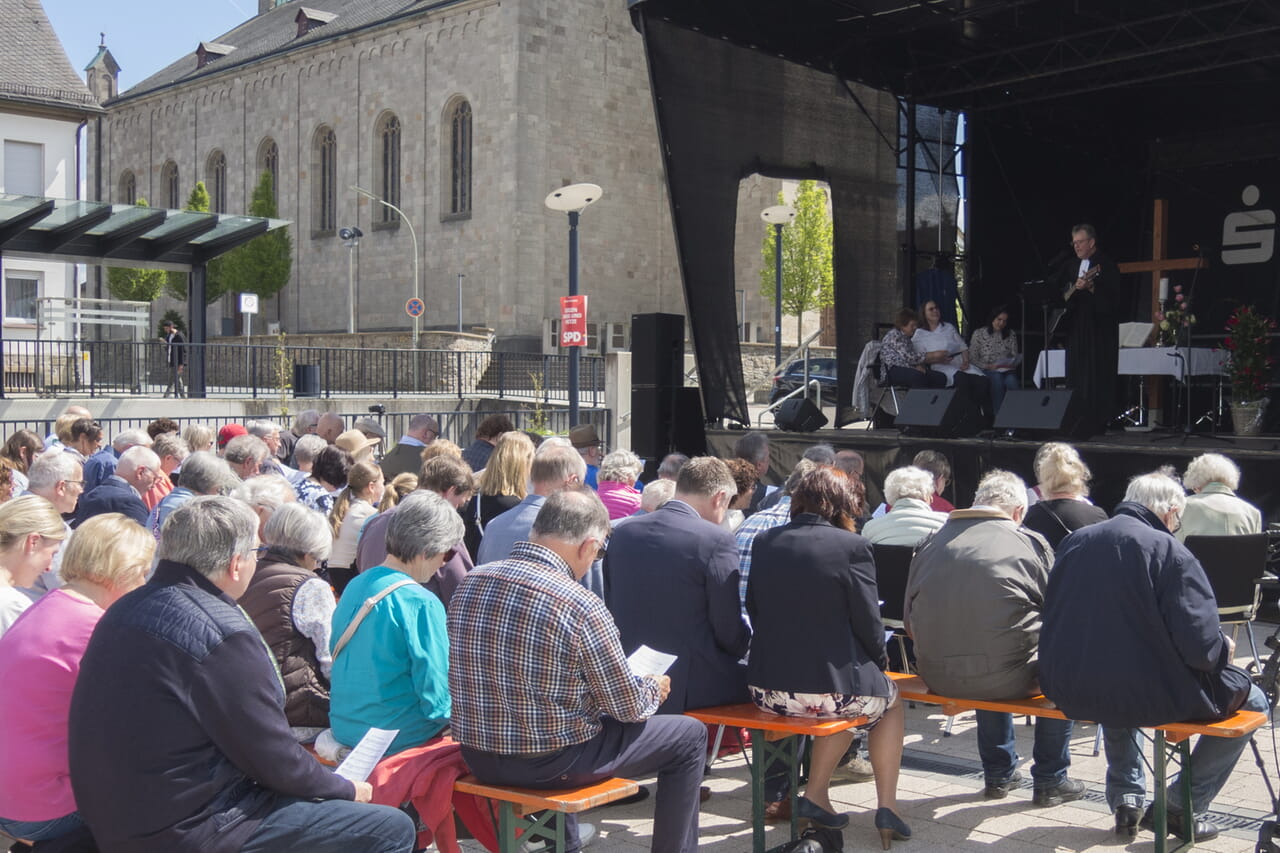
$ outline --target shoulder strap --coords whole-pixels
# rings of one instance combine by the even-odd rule
[[[334,647],[331,656],[334,661],[348,643],[361,623],[370,611],[384,598],[397,589],[418,582],[410,578],[405,578],[386,587],[376,594],[366,599],[361,606]]]

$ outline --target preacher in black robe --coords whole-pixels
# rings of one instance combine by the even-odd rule
[[[1116,387],[1118,371],[1118,328],[1122,302],[1121,276],[1112,259],[1097,250],[1096,232],[1092,225],[1082,224],[1072,228],[1072,245],[1077,259],[1065,264],[1058,279],[1060,292],[1070,294],[1061,323],[1066,333],[1066,385],[1074,390],[1076,410],[1081,416],[1077,437],[1086,437],[1103,433],[1108,422],[1118,414]]]

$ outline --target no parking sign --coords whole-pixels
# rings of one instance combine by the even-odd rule
[[[405,310],[408,316],[415,318],[420,317],[425,311],[425,304],[423,300],[417,297],[408,299],[405,305]]]

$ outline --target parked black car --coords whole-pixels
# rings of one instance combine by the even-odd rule
[[[819,381],[823,403],[835,405],[837,400],[836,359],[827,357],[809,359],[809,379]],[[774,378],[774,384],[769,399],[770,403],[774,402],[798,388],[804,383],[804,360],[797,360],[788,365],[784,373]]]

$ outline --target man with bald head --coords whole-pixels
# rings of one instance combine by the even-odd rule
[[[423,450],[440,435],[440,426],[434,417],[426,413],[415,415],[409,422],[408,428],[395,447],[383,456],[380,464],[385,478],[388,482],[403,473],[417,473],[421,466],[421,455]]]
[[[331,412],[326,412],[321,415],[317,424],[316,434],[325,439],[328,444],[332,445],[345,429],[345,424],[341,416]]]
[[[113,512],[119,512],[145,526],[149,513],[142,497],[154,484],[160,471],[160,459],[149,447],[134,446],[123,453],[118,461],[115,472],[100,485],[82,497],[77,506],[73,527],[77,527],[87,519],[96,515]]]

